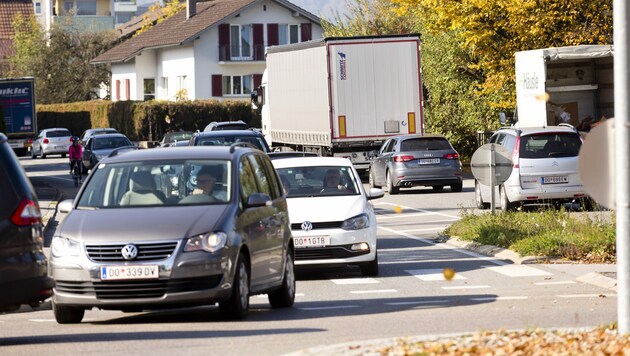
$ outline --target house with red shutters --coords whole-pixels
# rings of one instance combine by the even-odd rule
[[[215,0],[202,2],[187,0],[185,9],[143,32],[124,41],[93,59],[92,64],[110,64],[112,73],[110,93],[112,101],[129,100],[224,99],[236,99],[249,100],[252,90],[259,86],[265,66],[265,49],[269,46],[302,42],[323,37],[323,30],[318,17],[286,0]]]

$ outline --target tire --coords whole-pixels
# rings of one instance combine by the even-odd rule
[[[443,186],[442,185],[438,185],[436,186],[432,186],[432,190],[438,192],[443,190]]]
[[[224,318],[240,320],[246,317],[249,307],[249,282],[250,276],[247,264],[244,255],[240,253],[237,260],[233,284],[232,287],[232,292],[228,300],[219,303],[219,309]]]
[[[399,187],[394,186],[393,181],[392,181],[390,172],[388,171],[386,174],[386,181],[388,193],[391,195],[394,195],[399,193]]]
[[[372,261],[362,264],[359,266],[361,271],[362,276],[377,276],[379,272],[378,259],[378,251],[375,255],[375,259]]]
[[[41,149],[39,156],[41,159],[45,159],[46,157],[46,155],[43,151],[43,149]]]
[[[280,288],[268,294],[268,298],[270,305],[274,308],[282,308],[291,307],[294,303],[295,298],[296,282],[294,267],[294,256],[292,249],[288,249],[287,252],[284,275],[282,284]]]
[[[463,183],[461,182],[456,184],[450,185],[450,188],[452,192],[462,192],[463,188]]]
[[[368,172],[369,178],[369,187],[372,188],[378,188],[380,189],[382,187],[375,184],[375,180],[374,175],[372,170],[370,168],[369,174]]]
[[[88,170],[83,164],[82,162],[81,164],[82,170],[82,174],[85,175],[89,174],[88,173]]]
[[[491,204],[483,202],[483,198],[482,197],[480,184],[479,182],[475,180],[475,199],[476,207],[481,210],[487,209],[491,206],[489,205]]]
[[[506,212],[507,211],[514,211],[516,207],[515,203],[510,202],[509,199],[506,194],[504,186],[500,186],[500,192],[499,190],[500,197],[500,201],[501,209]]]
[[[37,157],[37,155],[36,155],[34,150],[31,146],[31,157],[32,159],[36,159]]]
[[[80,323],[84,317],[85,309],[79,308],[60,306],[53,301],[52,303],[52,307],[56,321],[60,324],[73,324]]]

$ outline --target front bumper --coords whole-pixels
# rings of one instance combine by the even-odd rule
[[[201,251],[185,253],[176,253],[168,259],[158,261],[110,263],[94,262],[84,255],[75,259],[50,257],[50,274],[56,281],[53,299],[56,304],[60,305],[86,308],[117,309],[158,308],[177,306],[207,305],[228,299],[231,293],[232,269],[236,257],[224,251],[211,254]],[[103,281],[100,274],[102,266],[119,266],[121,265],[145,266],[158,265],[159,278],[153,279],[119,280]]]
[[[320,229],[307,232],[300,230],[293,230],[292,232],[294,239],[301,237],[318,236],[330,236],[330,246],[299,247],[296,244],[295,253],[295,266],[318,265],[332,265],[355,264],[372,261],[376,258],[377,240],[375,227],[370,227],[365,229],[348,231],[341,229]],[[350,246],[366,242],[368,250],[352,250]]]

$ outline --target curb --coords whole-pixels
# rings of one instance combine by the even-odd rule
[[[42,217],[42,222],[44,226],[43,231],[44,235],[46,233],[50,222],[55,218],[57,210],[57,205],[62,196],[61,190],[55,189],[55,195],[48,204],[48,207],[46,208],[46,212]]]

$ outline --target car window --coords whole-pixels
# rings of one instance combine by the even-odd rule
[[[541,133],[525,136],[521,136],[519,150],[519,154],[520,158],[539,158],[562,157],[574,157],[578,156],[581,145],[581,140],[578,134],[570,133]]]
[[[263,139],[259,137],[251,136],[226,135],[224,136],[204,137],[200,137],[196,144],[196,145],[209,146],[229,146],[237,142],[244,142],[249,143],[253,145],[264,152],[267,152],[266,146]]]
[[[400,152],[415,151],[438,150],[449,150],[453,148],[445,138],[409,138],[411,139],[406,139],[401,142],[400,147]]]
[[[3,144],[0,147],[0,186],[2,186],[2,199],[0,199],[0,213],[2,217],[10,216],[14,209],[17,207],[19,198],[17,193],[11,180],[9,174],[17,174],[16,170],[11,173],[8,172],[13,166],[12,162],[8,160],[12,160],[10,149],[7,145]]]
[[[55,130],[53,131],[49,131],[46,133],[46,137],[50,138],[63,137],[67,137],[71,136],[71,135],[70,131],[66,130]]]
[[[381,150],[381,154],[384,153],[391,152],[392,150],[393,145],[395,141],[394,139],[391,139],[387,141],[386,142],[383,146]]]
[[[131,142],[125,137],[108,137],[104,138],[94,138],[93,148],[94,150],[105,149],[109,149],[127,146],[132,146]]]
[[[256,155],[249,155],[248,158],[257,180],[258,192],[266,194],[275,199],[274,195],[275,191],[273,193],[271,186],[272,183],[269,178],[265,168],[260,156]]]
[[[277,174],[270,159],[262,156],[258,156],[263,163],[264,164],[267,175],[270,182],[270,186],[272,193],[271,198],[275,199],[279,197],[283,194],[282,191],[282,187],[281,183],[278,179]]]
[[[101,163],[92,175],[79,199],[78,208],[94,209],[115,208],[131,208],[139,206],[165,206],[211,204],[222,204],[229,201],[231,189],[230,162],[225,160],[170,160],[164,161],[113,163]],[[206,178],[204,183],[199,182]]]
[[[277,171],[280,176],[287,180],[289,187],[287,197],[323,196],[328,195],[352,195],[361,194],[358,187],[359,181],[350,167],[328,166],[309,166],[307,167],[300,167],[278,168]],[[337,185],[337,190],[330,190],[324,191],[327,186],[327,177],[333,170],[339,178]]]
[[[250,195],[257,192],[256,178],[249,161],[246,156],[242,156],[239,162],[239,173],[240,187],[241,191],[240,193],[242,198],[241,203],[245,203]]]

